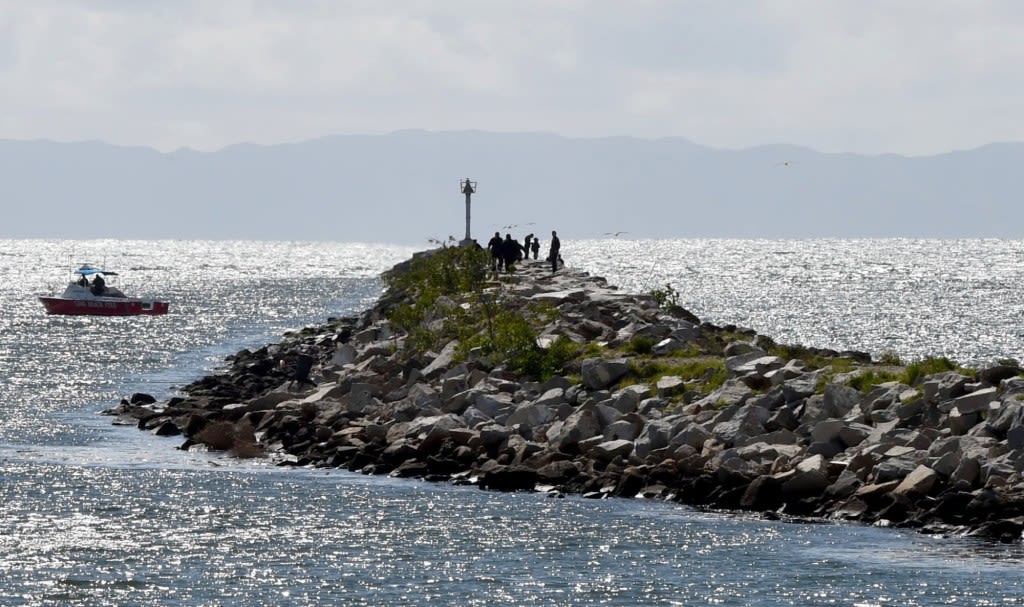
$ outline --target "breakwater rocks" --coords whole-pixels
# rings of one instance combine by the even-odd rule
[[[454,338],[432,351],[415,351],[386,315],[409,294],[387,291],[370,311],[286,335],[280,343],[232,355],[225,370],[184,387],[185,396],[159,402],[138,393],[107,412],[117,419],[163,435],[185,435],[183,448],[227,450],[240,457],[269,456],[286,465],[337,467],[368,473],[475,484],[490,490],[543,490],[555,494],[660,498],[708,508],[752,510],[779,517],[810,517],[917,528],[925,532],[969,534],[1006,541],[1020,541],[1024,524],[1024,377],[1012,361],[981,370],[947,369],[931,373],[926,366],[872,360],[867,354],[781,346],[749,329],[705,323],[663,297],[622,293],[599,278],[567,269],[553,276],[544,262],[534,262],[488,285],[486,292],[504,307],[536,315],[538,343],[547,347],[559,336],[585,346],[559,373],[541,381],[520,375],[477,347],[463,352]],[[449,297],[437,297],[435,314],[423,322],[439,324],[443,310],[467,306]],[[291,381],[301,357],[312,357],[311,384]]]

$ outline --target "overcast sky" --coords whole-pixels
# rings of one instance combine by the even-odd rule
[[[625,135],[649,138],[677,135],[714,148],[742,148],[769,143],[794,143],[821,151],[926,155],[1002,141],[1024,141],[1024,1],[1018,0],[507,0],[0,0],[0,139],[94,140],[171,150],[184,147],[210,151],[236,142],[273,143],[298,141],[333,134],[375,134],[410,128],[434,130],[546,131],[574,137]]]

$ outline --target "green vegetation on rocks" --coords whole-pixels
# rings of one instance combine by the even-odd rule
[[[566,363],[582,353],[583,347],[563,338],[555,339],[543,349],[538,343],[538,328],[552,316],[554,310],[539,303],[513,304],[505,290],[505,276],[491,272],[489,255],[485,251],[471,247],[446,247],[416,257],[400,269],[385,274],[384,278],[389,290],[401,298],[388,310],[387,317],[396,326],[409,334],[406,345],[410,352],[438,348],[453,339],[459,340],[458,357],[463,360],[473,356],[499,362],[509,370],[543,380],[562,371]]]

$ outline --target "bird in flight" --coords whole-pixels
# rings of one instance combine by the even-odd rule
[[[776,163],[776,166],[790,166],[797,163],[794,161],[790,161],[786,160],[788,161],[784,161]]]
[[[626,231],[618,231],[614,232],[605,232],[604,235],[608,235],[616,237],[621,236],[619,235],[629,233]]]

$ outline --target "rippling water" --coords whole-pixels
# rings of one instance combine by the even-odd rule
[[[810,346],[868,351],[877,356],[891,351],[907,361],[935,355],[945,355],[963,364],[984,365],[1005,358],[1024,359],[1024,241],[998,240],[943,240],[882,239],[878,240],[685,240],[663,241],[586,241],[563,246],[565,261],[609,278],[611,283],[639,293],[670,285],[679,293],[679,302],[702,319],[720,324],[730,323],[750,327],[781,342]]]
[[[57,241],[1,241],[0,271],[22,281],[0,297],[0,605],[391,605],[705,605],[1009,605],[1024,597],[1024,552],[1019,548],[855,526],[789,524],[693,511],[674,504],[633,500],[554,499],[321,470],[290,470],[173,449],[180,442],[113,425],[98,412],[134,390],[165,396],[239,349],[276,341],[283,331],[363,309],[380,293],[377,273],[412,253],[409,248],[331,243]],[[565,241],[566,260],[636,291],[672,283],[683,304],[708,321],[741,323],[786,341],[914,355],[941,352],[963,361],[1020,356],[1020,314],[1021,243],[997,241]],[[72,261],[100,263],[123,272],[134,293],[165,296],[173,302],[169,316],[147,318],[49,318],[33,296],[61,283]]]

